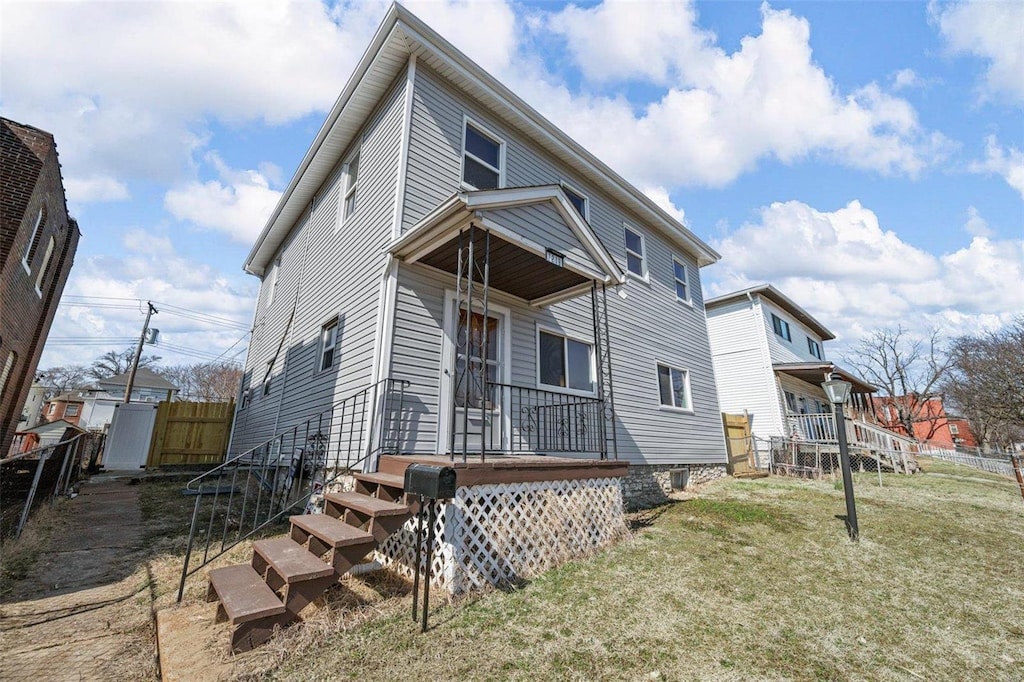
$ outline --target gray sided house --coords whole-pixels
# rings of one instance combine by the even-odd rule
[[[262,281],[231,448],[237,455],[290,428],[319,429],[309,422],[346,400],[348,414],[330,417],[349,425],[346,438],[359,442],[373,470],[376,450],[422,454],[524,453],[625,459],[632,465],[723,468],[726,457],[699,270],[718,259],[717,253],[405,9],[393,6],[299,167],[244,266]]]

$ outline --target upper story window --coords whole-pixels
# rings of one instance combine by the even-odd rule
[[[6,394],[8,380],[12,373],[17,359],[17,354],[13,351],[9,351],[6,358],[2,371],[0,374],[0,393]]]
[[[689,371],[665,365],[657,364],[660,399],[663,406],[687,410],[691,409],[689,378]]]
[[[690,302],[690,293],[688,281],[688,271],[685,265],[678,260],[674,258],[673,263],[674,276],[677,299],[684,302]]]
[[[484,130],[481,126],[466,120],[464,126],[462,183],[474,189],[481,190],[499,188],[503,186],[504,166],[504,142],[496,136]]]
[[[48,241],[42,265],[38,272],[35,284],[35,291],[38,296],[42,297],[42,289],[43,283],[49,271],[52,258],[55,247],[55,239],[51,236]]]
[[[787,341],[791,341],[790,325],[787,321],[783,320],[773,313],[771,315],[772,325],[774,333]]]
[[[46,215],[45,207],[41,207],[39,211],[32,230],[28,244],[22,258],[22,265],[27,273],[31,273],[31,264],[36,252],[44,230]]]
[[[358,187],[360,154],[356,152],[345,165],[344,176],[344,188],[342,196],[342,219],[339,224],[343,223],[357,210],[357,191]]]
[[[64,416],[78,416],[79,412],[79,405],[75,404],[68,404],[65,409]]]
[[[820,344],[812,338],[808,337],[807,340],[809,354],[820,360],[822,359],[822,353]]]
[[[321,334],[319,360],[319,371],[327,370],[332,367],[335,359],[337,343],[338,323],[338,319],[334,318],[322,327]]]
[[[556,333],[540,330],[538,337],[538,382],[543,385],[589,392],[594,392],[594,385],[592,369],[592,358],[593,348],[591,344],[575,340]]]
[[[948,425],[951,435],[955,436],[959,435],[959,429],[957,424],[950,423]]]
[[[273,301],[278,281],[281,259],[277,257],[273,264],[269,276],[269,280],[267,298],[267,306],[271,305]]]
[[[627,271],[639,277],[646,279],[647,275],[647,268],[644,239],[642,234],[628,227],[624,226],[624,236],[627,259]]]
[[[262,392],[264,396],[270,395],[271,389],[271,383],[274,360],[272,359],[267,362],[265,375],[262,384]]]
[[[563,182],[561,186],[570,202],[584,220],[589,220],[589,209],[587,197],[567,185]]]

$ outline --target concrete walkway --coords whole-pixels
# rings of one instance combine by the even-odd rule
[[[97,477],[83,484],[78,497],[68,502],[67,524],[49,540],[49,546],[40,556],[31,575],[16,585],[14,591],[0,608],[0,680],[123,680],[154,679],[151,582],[141,545],[143,534],[137,486],[130,485],[127,478]]]

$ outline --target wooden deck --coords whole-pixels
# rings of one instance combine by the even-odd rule
[[[453,461],[448,455],[385,455],[381,457],[378,469],[381,473],[403,476],[407,466],[414,463],[453,467],[456,471],[456,482],[459,487],[487,484],[565,480],[579,480],[616,477],[625,477],[628,472],[628,463],[624,461],[567,458],[535,455],[497,455],[488,455],[483,462],[479,456],[470,456],[465,464],[460,455]]]

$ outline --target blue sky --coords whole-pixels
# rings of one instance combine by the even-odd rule
[[[877,327],[900,324],[922,331],[939,326],[947,336],[997,328],[1024,308],[1024,2],[944,3],[880,2],[613,2],[572,4],[548,2],[408,2],[408,7],[545,115],[678,217],[724,256],[701,273],[708,296],[765,281],[774,283],[839,335],[836,348]],[[41,366],[88,362],[139,333],[143,309],[134,299],[149,299],[219,319],[162,311],[155,319],[165,344],[156,350],[169,363],[222,357],[241,361],[258,281],[240,271],[246,253],[388,7],[386,2],[130,2],[38,3],[2,0],[0,113],[52,132],[58,141],[69,205],[85,236]]]

